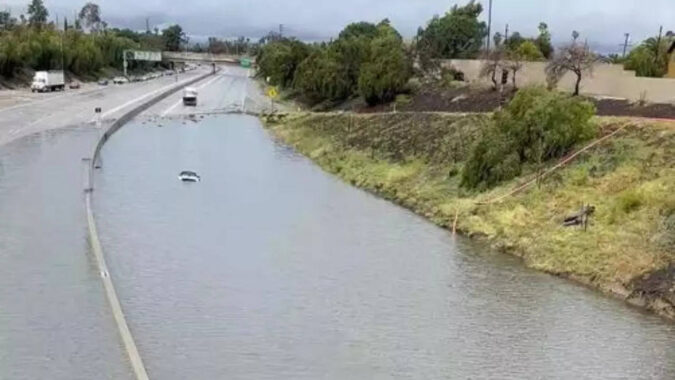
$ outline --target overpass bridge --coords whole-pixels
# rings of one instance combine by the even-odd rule
[[[176,52],[162,51],[162,61],[178,63],[190,63],[194,62],[211,63],[226,63],[241,64],[243,60],[247,60],[251,65],[255,64],[255,58],[246,56],[222,54],[201,53],[187,52]]]

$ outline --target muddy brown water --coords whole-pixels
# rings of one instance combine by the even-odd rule
[[[130,326],[152,379],[478,379],[487,378],[510,379],[670,379],[675,378],[675,325],[565,281],[524,268],[518,261],[474,242],[456,238],[407,211],[342,183],[267,135],[255,118],[231,115],[205,118],[197,123],[166,122],[163,129],[140,121],[122,129],[103,149],[103,168],[96,173],[95,211],[110,270]],[[125,379],[131,376],[87,242],[82,197],[82,159],[90,150],[96,136],[87,130],[68,130],[29,137],[0,148],[0,379]],[[203,177],[199,184],[183,184],[176,177],[181,170],[195,170]]]

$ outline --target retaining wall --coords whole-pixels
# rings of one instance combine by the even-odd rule
[[[637,77],[634,71],[624,70],[622,65],[610,64],[597,64],[594,68],[593,73],[583,79],[581,85],[581,92],[586,95],[622,98],[634,101],[643,99],[650,102],[665,103],[675,103],[675,79],[667,78],[655,78]],[[546,62],[525,62],[522,69],[517,73],[517,82],[519,86],[532,85],[546,85],[546,77],[545,72]],[[480,78],[480,69],[483,64],[483,60],[458,60],[444,60],[441,65],[448,67],[452,66],[464,73],[467,81],[480,83],[490,83],[489,78]],[[574,91],[575,74],[567,73],[559,83],[558,88],[567,91]]]

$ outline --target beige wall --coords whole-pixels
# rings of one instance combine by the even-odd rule
[[[581,85],[581,92],[586,95],[624,98],[633,101],[639,100],[644,96],[647,101],[656,102],[675,103],[675,79],[663,78],[652,78],[636,77],[634,71],[625,71],[621,65],[607,64],[598,64],[591,75],[583,79]],[[533,85],[546,85],[545,68],[547,62],[525,62],[523,69],[517,74],[518,86]],[[489,78],[479,78],[480,68],[483,62],[479,60],[447,60],[443,62],[443,66],[453,66],[464,73],[467,81],[489,83]],[[573,91],[575,78],[573,74],[568,73],[559,83],[558,88],[568,91]]]

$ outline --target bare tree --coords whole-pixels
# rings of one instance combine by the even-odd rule
[[[487,53],[484,59],[484,62],[481,68],[480,75],[483,78],[488,77],[492,80],[494,90],[501,90],[501,81],[497,81],[497,74],[501,71],[508,70],[506,67],[505,54],[503,49],[499,48],[495,48]]]
[[[512,82],[513,90],[518,90],[517,83],[517,74],[523,67],[523,56],[517,51],[510,51],[507,55],[507,60],[506,65],[507,69],[511,71],[512,75]]]
[[[583,76],[587,74],[592,73],[594,65],[599,61],[598,56],[591,51],[587,45],[578,45],[575,39],[571,44],[561,48],[555,56],[549,63],[546,69],[547,80],[550,87],[555,87],[567,72],[573,72],[576,76],[576,81],[575,85],[574,96],[578,96],[580,92],[580,86]]]

